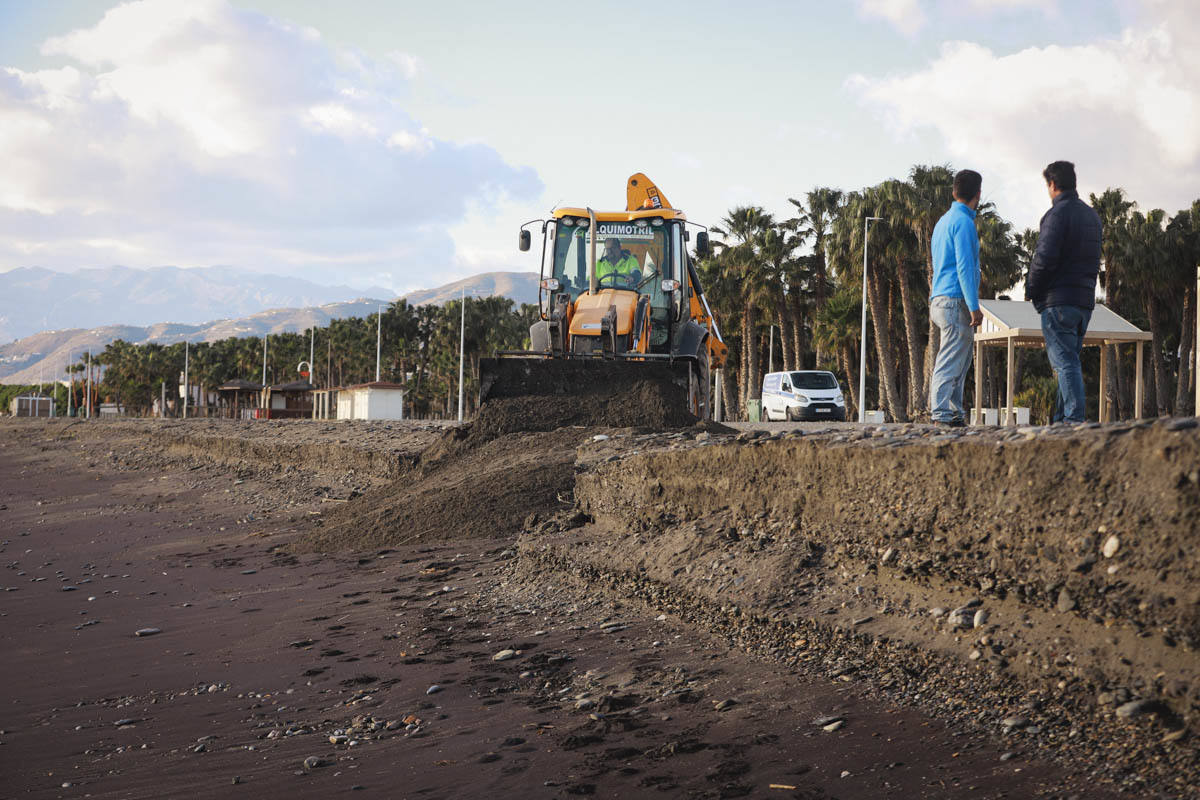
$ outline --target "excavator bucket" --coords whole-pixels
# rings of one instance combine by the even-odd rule
[[[518,405],[516,411],[529,419],[531,430],[570,425],[622,427],[670,427],[694,423],[697,418],[687,411],[690,374],[690,365],[684,362],[519,357],[481,358],[480,365],[481,408],[503,404]]]

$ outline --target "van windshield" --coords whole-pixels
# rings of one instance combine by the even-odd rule
[[[792,372],[791,378],[794,389],[824,390],[840,388],[834,376],[828,372]]]

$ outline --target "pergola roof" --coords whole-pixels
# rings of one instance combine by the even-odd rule
[[[981,300],[980,307],[983,312],[984,320],[974,339],[984,344],[1001,345],[1011,338],[1019,345],[1040,345],[1044,342],[1041,326],[1041,317],[1031,302],[1004,300]],[[1150,340],[1152,336],[1150,332],[1143,331],[1102,304],[1096,303],[1084,341],[1085,345],[1112,344]]]
[[[317,388],[305,379],[272,385],[266,388],[272,391],[283,392],[307,392]]]
[[[408,390],[406,386],[398,383],[382,381],[375,381],[344,386],[339,388],[344,390],[365,389],[404,390]]]
[[[217,387],[217,391],[258,391],[262,389],[262,385],[241,379],[233,379]]]

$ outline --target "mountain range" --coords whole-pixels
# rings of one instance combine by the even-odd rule
[[[107,302],[107,318],[117,315],[120,320],[106,324],[41,331],[0,346],[0,381],[10,384],[31,384],[63,377],[65,364],[77,362],[84,353],[101,351],[109,342],[120,339],[137,344],[152,342],[169,344],[185,340],[196,342],[298,331],[314,326],[325,326],[333,319],[368,316],[393,300],[367,297],[267,309],[197,323],[157,321],[143,325],[129,320],[153,307],[161,308],[159,319],[194,317],[196,305],[188,298],[189,287],[202,290],[202,307],[219,307],[216,298],[225,290],[234,309],[258,302],[251,287],[236,287],[222,281],[244,275],[240,272],[224,273],[225,268],[207,268],[208,276],[173,276],[181,280],[138,280],[120,274],[128,291],[140,286],[138,301],[127,303],[117,294],[85,282],[72,295],[74,303],[83,304],[88,291],[99,299],[85,302]],[[520,303],[537,303],[538,273],[488,272],[431,289],[416,291],[404,296],[412,305],[441,304],[465,294],[476,297],[502,295]],[[340,294],[350,290],[345,287],[325,287],[286,277],[275,290],[269,283],[259,284],[260,297],[288,296],[286,291]],[[14,316],[16,302],[37,303],[29,280],[16,279],[13,283],[23,285],[27,301],[10,301],[3,280],[12,273],[0,273],[0,315]],[[63,286],[58,278],[42,276],[47,292]],[[47,270],[20,270],[60,276]],[[147,289],[156,285],[160,288],[156,296]],[[379,290],[380,296],[389,297],[391,292]],[[180,272],[194,272],[172,268],[158,268]],[[124,308],[132,306],[127,319]],[[253,274],[253,278],[276,278]]]
[[[274,308],[298,308],[348,301],[361,297],[392,297],[395,293],[383,288],[355,289],[344,285],[324,286],[300,278],[252,272],[225,266],[194,268],[162,267],[138,269],[116,266],[65,273],[42,268],[17,268],[0,274],[0,343],[48,330],[119,325],[145,326],[164,321],[195,325],[216,319],[241,317]]]

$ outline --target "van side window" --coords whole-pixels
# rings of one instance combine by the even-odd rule
[[[784,377],[782,384],[781,390],[784,392],[791,392],[792,390],[791,386],[787,379]]]

